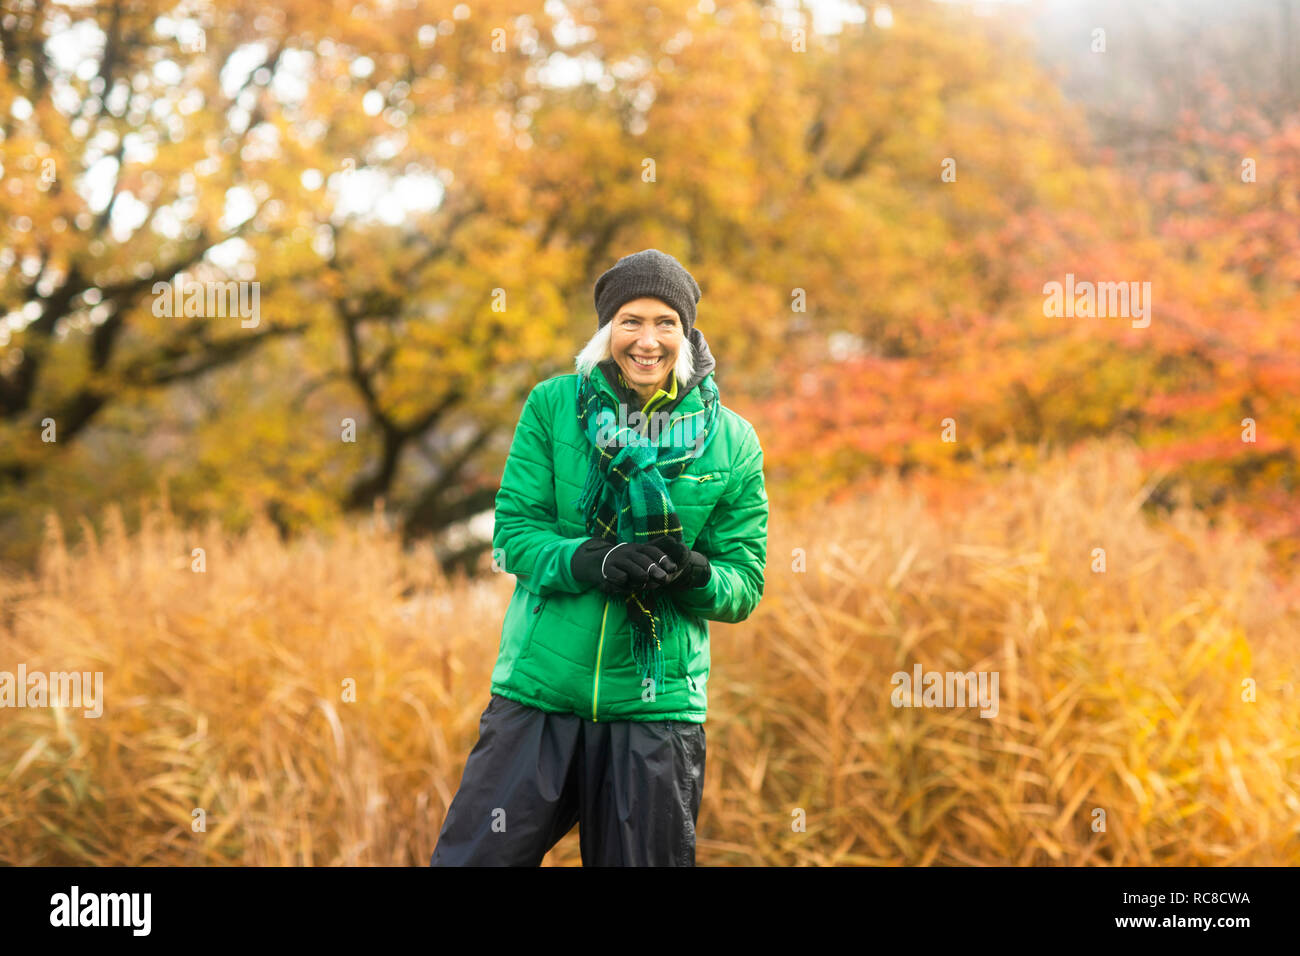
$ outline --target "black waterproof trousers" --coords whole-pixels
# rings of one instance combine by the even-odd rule
[[[704,725],[673,720],[593,722],[571,714],[549,713],[494,694],[480,719],[479,738],[468,757],[460,786],[451,804],[431,858],[432,866],[538,866],[547,852],[578,822],[583,866],[694,866],[695,826],[701,801],[705,755]]]

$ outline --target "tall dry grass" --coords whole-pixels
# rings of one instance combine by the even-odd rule
[[[714,625],[706,782],[699,827],[699,864],[1294,864],[1300,861],[1300,731],[1294,689],[1300,681],[1300,610],[1266,574],[1264,549],[1233,528],[1213,530],[1186,508],[1158,527],[1142,519],[1143,479],[1130,450],[1095,446],[1034,473],[1014,473],[965,507],[929,508],[906,486],[892,480],[863,500],[795,521],[774,497],[767,592],[758,614],[740,626]],[[37,576],[0,582],[0,670],[103,670],[106,711],[98,720],[54,708],[0,710],[0,861],[13,864],[425,864],[477,730],[512,578],[490,574],[475,583],[440,579],[427,549],[405,553],[377,520],[334,539],[284,543],[265,525],[240,538],[178,527],[163,507],[130,536],[116,515],[72,550],[52,523]],[[889,675],[919,662],[928,670],[998,670],[1001,712],[986,720],[974,710],[894,709]],[[547,864],[578,863],[576,829],[549,854]],[[1106,548],[1107,572],[1092,572],[1092,547]],[[206,549],[206,573],[190,570],[194,547]],[[1256,681],[1257,700],[1242,701],[1244,678]],[[804,549],[806,571],[792,571],[793,549]],[[206,812],[206,831],[191,829],[194,809]],[[355,681],[355,703],[342,700],[344,680]],[[1093,831],[1096,809],[1105,811],[1105,832]]]

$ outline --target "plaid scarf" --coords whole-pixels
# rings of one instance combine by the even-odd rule
[[[710,373],[699,384],[705,408],[689,415],[669,415],[668,427],[659,429],[654,441],[640,430],[627,427],[627,412],[621,428],[613,396],[595,387],[587,376],[578,375],[577,400],[578,420],[593,448],[586,484],[576,503],[591,536],[619,542],[646,543],[663,535],[683,541],[681,524],[668,492],[666,482],[680,475],[691,462],[704,452],[714,435],[718,416],[718,393]],[[653,679],[653,687],[662,688],[663,674],[662,637],[681,635],[682,621],[672,599],[656,599],[656,592],[630,593],[625,598],[632,632],[632,653],[644,679]]]

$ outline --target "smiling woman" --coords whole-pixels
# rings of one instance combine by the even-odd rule
[[[683,329],[677,313],[656,299],[643,296],[624,305],[611,322],[610,348],[611,356],[640,397],[648,401],[660,387],[666,389],[683,342]]]
[[[752,426],[719,401],[712,354],[694,322],[700,287],[675,258],[652,248],[620,259],[594,286],[599,329],[575,359],[577,373],[553,377],[533,388],[521,413],[497,497],[493,546],[517,584],[505,617],[487,710],[431,859],[434,865],[535,865],[578,822],[584,865],[693,865],[704,768],[710,621],[738,622],[751,615],[763,594],[768,510],[761,447]],[[628,417],[628,410],[669,422],[652,436]]]
[[[652,399],[657,390],[670,391],[673,378],[684,385],[693,381],[696,368],[696,348],[684,330],[675,311],[667,310],[662,302],[648,297],[642,297],[628,303],[611,322],[602,325],[577,356],[576,367],[586,377],[601,362],[613,362],[629,386],[645,403]]]

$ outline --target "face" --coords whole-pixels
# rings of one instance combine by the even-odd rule
[[[610,345],[611,355],[629,383],[643,399],[649,399],[658,387],[668,390],[683,337],[683,328],[677,312],[660,300],[648,296],[626,302],[612,320]]]

